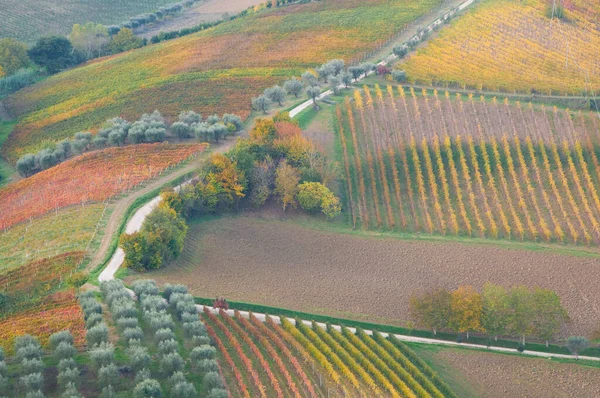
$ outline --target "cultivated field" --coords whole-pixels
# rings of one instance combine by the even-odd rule
[[[236,377],[237,385],[229,384],[234,396],[325,396],[387,396],[391,397],[412,396],[450,397],[454,396],[445,383],[435,376],[432,370],[402,343],[396,340],[390,341],[379,335],[371,337],[360,331],[356,334],[345,328],[340,331],[330,328],[324,329],[313,323],[311,327],[303,323],[294,324],[284,319],[279,326],[271,318],[264,324],[256,318],[248,320],[236,314],[233,318],[222,312],[219,316],[206,311],[204,318],[209,333],[219,349],[223,367],[245,377]],[[326,383],[321,383],[322,377],[326,377]]]
[[[509,397],[545,397],[549,398],[568,397],[594,398],[600,395],[600,387],[596,381],[600,373],[600,369],[571,363],[567,364],[545,359],[521,358],[514,355],[505,355],[494,353],[477,352],[470,350],[420,346],[411,347],[437,371],[440,375],[445,376],[460,384],[464,385],[464,391],[457,389],[456,393],[463,397],[500,398]]]
[[[57,35],[68,35],[71,31],[73,24],[82,24],[91,21],[107,25],[118,24],[125,21],[130,17],[157,10],[159,7],[174,2],[169,0],[63,0],[59,1],[51,0],[3,0],[2,5],[2,14],[3,23],[0,27],[0,37],[9,37],[32,44],[40,36]]]
[[[171,18],[164,19],[156,23],[145,25],[135,30],[136,35],[150,39],[153,36],[161,32],[166,32],[180,30],[186,28],[190,28],[201,23],[216,21],[222,19],[224,12],[230,15],[234,15],[252,6],[257,6],[266,2],[263,0],[237,0],[224,2],[219,0],[205,0],[183,10],[181,14]]]
[[[206,148],[206,144],[176,145],[162,143],[110,148],[84,154],[8,186],[0,190],[0,200],[3,204],[3,211],[0,217],[0,228],[5,229],[15,224],[70,205],[83,205],[108,199],[115,195],[132,188],[144,181],[154,177],[169,167],[175,166]]]
[[[41,83],[25,89],[7,99],[6,105],[20,120],[2,148],[2,153],[14,163],[21,154],[37,149],[43,141],[57,141],[78,132],[97,128],[109,118],[120,115],[129,120],[137,119],[142,113],[158,110],[171,119],[184,110],[193,109],[205,115],[216,113],[235,113],[245,118],[250,114],[251,99],[269,86],[282,83],[288,75],[298,76],[308,68],[319,65],[333,58],[343,58],[348,63],[358,60],[397,33],[410,22],[441,4],[441,0],[396,0],[390,1],[376,0],[366,3],[355,0],[328,0],[258,12],[195,34],[149,46],[132,52],[94,61],[88,65],[55,75]]]
[[[550,20],[545,14],[548,0],[532,0],[525,2],[486,0],[464,16],[453,22],[450,28],[442,30],[440,35],[399,67],[407,72],[409,81],[427,84],[459,86],[495,91],[573,95],[584,95],[596,92],[600,89],[600,67],[597,50],[600,46],[599,16],[600,8],[596,0],[563,1],[566,21]]]
[[[337,110],[348,203],[353,223],[364,228],[394,229],[456,235],[538,241],[600,244],[600,199],[598,192],[600,181],[600,164],[595,150],[598,144],[598,123],[594,115],[576,114],[561,110],[538,110],[518,104],[479,101],[471,97],[467,100],[438,97],[437,92],[430,98],[424,90],[422,97],[389,87],[385,94],[376,86],[374,94],[366,87],[363,95],[356,91],[353,103],[348,102]]]
[[[62,253],[77,251],[85,251],[101,219],[105,208],[104,204],[89,204],[84,207],[77,206],[66,209],[34,219],[31,223],[24,223],[14,226],[7,231],[0,233],[0,269],[0,273],[34,261],[58,255]]]
[[[479,290],[486,281],[509,286],[524,284],[548,288],[557,292],[572,320],[565,333],[589,335],[597,326],[600,309],[600,294],[595,276],[600,270],[600,259],[596,257],[577,257],[541,250],[541,246],[530,247],[537,250],[513,250],[513,246],[502,247],[502,242],[493,244],[450,242],[416,238],[407,240],[350,235],[315,230],[269,218],[267,223],[251,215],[194,223],[190,228],[184,251],[179,259],[159,272],[151,272],[146,275],[162,283],[186,283],[193,294],[202,297],[223,296],[231,300],[245,301],[308,312],[389,324],[400,324],[409,319],[408,302],[412,293],[421,289],[440,287],[452,288],[470,284]]]

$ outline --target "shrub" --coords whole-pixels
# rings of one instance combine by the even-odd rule
[[[43,363],[40,359],[34,358],[32,359],[23,359],[21,362],[21,368],[22,374],[40,373],[42,372],[44,368],[44,364]]]
[[[57,378],[58,384],[61,386],[65,386],[70,383],[78,384],[80,379],[80,372],[78,368],[74,367],[70,367],[65,369],[58,373]]]
[[[218,371],[218,364],[216,360],[212,359],[203,359],[205,360],[200,360],[198,364],[198,368],[203,372]]]
[[[66,358],[60,360],[58,366],[58,371],[61,372],[65,371],[67,369],[71,368],[75,368],[78,366],[73,358]]]
[[[203,346],[195,347],[190,353],[190,357],[192,361],[197,362],[204,359],[214,359],[216,356],[216,349],[209,345],[201,345]]]
[[[27,391],[31,392],[43,389],[44,379],[42,373],[31,373],[33,374],[28,374],[21,377],[20,380],[23,385]]]
[[[162,397],[162,391],[159,382],[153,379],[146,379],[137,384],[134,390],[134,398],[158,398]]]
[[[181,320],[183,323],[187,323],[199,321],[199,317],[197,313],[186,313],[188,312],[181,314]]]
[[[117,326],[122,330],[123,330],[131,328],[135,328],[139,326],[138,319],[135,317],[124,317],[117,320]]]
[[[147,368],[143,368],[136,373],[135,379],[135,383],[138,384],[145,380],[151,379],[151,372]]]
[[[69,330],[65,330],[52,334],[49,339],[50,347],[54,350],[58,349],[59,347],[67,345],[72,347],[74,343],[73,336]]]
[[[28,359],[40,359],[42,354],[41,346],[34,344],[29,344],[16,350],[16,358],[21,361]]]
[[[228,398],[229,394],[228,394],[227,390],[226,390],[222,388],[213,388],[207,396],[207,398]]]
[[[173,339],[168,339],[170,340],[165,340],[158,343],[158,350],[160,354],[165,355],[173,352],[177,352],[178,346],[178,345],[177,341]]]
[[[61,394],[61,398],[82,398],[81,394],[78,392],[77,387],[74,383],[68,383],[65,387],[65,389],[62,395]]]
[[[192,131],[189,125],[181,122],[176,122],[172,124],[170,128],[173,133],[178,137],[182,139],[188,138],[192,137]]]
[[[199,335],[201,336],[196,335],[192,337],[192,343],[197,346],[205,345],[210,344],[210,339],[208,336],[204,335]]]
[[[170,315],[163,313],[158,313],[154,312],[149,315],[150,319],[150,325],[153,330],[157,331],[163,329],[174,329],[174,323]]]
[[[405,71],[397,70],[393,70],[392,73],[392,77],[394,81],[398,83],[402,83],[406,82],[407,78],[406,72]]]
[[[54,357],[58,360],[70,358],[74,357],[77,351],[73,345],[73,344],[65,340],[60,342],[54,351]]]
[[[177,371],[182,370],[184,366],[184,362],[181,356],[177,352],[173,352],[162,356],[160,363],[161,369],[165,374],[170,375]]]
[[[27,392],[27,393],[25,396],[25,398],[43,398],[45,397],[42,391],[38,389],[39,390],[31,391]]]
[[[168,329],[164,328],[166,329],[160,329],[155,332],[155,339],[157,343],[158,344],[163,341],[170,340],[175,340],[175,336],[172,330]]]
[[[137,340],[142,340],[144,335],[143,331],[142,330],[139,326],[137,326],[133,328],[128,328],[123,331],[122,335],[128,343],[131,339]]]
[[[223,385],[221,377],[218,372],[210,371],[212,372],[207,372],[203,377],[203,384],[209,390],[213,388],[219,388],[223,387]]]
[[[118,380],[119,374],[117,367],[113,362],[108,364],[104,365],[99,369],[98,374],[98,379],[101,385],[112,385]]]
[[[39,340],[35,337],[32,336],[28,334],[27,334],[16,337],[14,341],[14,348],[15,352],[19,350],[19,349],[27,346],[32,345],[39,347],[40,345]]]
[[[86,339],[88,347],[93,347],[102,343],[108,343],[108,328],[105,323],[100,323],[87,330]]]
[[[328,218],[334,218],[341,210],[341,206],[338,199],[327,187],[320,183],[316,182],[305,182],[300,184],[297,196],[298,202],[303,209],[310,212],[316,211],[320,209]]]
[[[157,311],[165,310],[169,307],[166,301],[160,296],[148,295],[144,295],[141,301],[142,310],[147,311],[153,309]]]
[[[17,91],[36,82],[38,78],[39,74],[36,70],[28,68],[26,69],[20,69],[12,75],[0,78],[0,96],[8,95]]]
[[[176,398],[193,398],[199,396],[193,384],[185,381],[175,384],[171,391],[171,397]]]
[[[146,368],[150,363],[151,358],[146,347],[140,346],[133,346],[127,349],[127,355],[129,356],[131,365],[135,370],[140,370]]]
[[[90,351],[90,358],[94,364],[96,369],[114,362],[114,347],[111,345],[106,343],[102,343]]]
[[[103,318],[101,314],[97,313],[92,313],[87,318],[85,326],[86,326],[86,329],[89,329],[94,326],[98,324],[103,322]]]
[[[112,386],[113,385],[110,385],[103,388],[101,393],[100,398],[115,398],[118,396],[117,395]]]
[[[170,298],[173,293],[186,294],[188,293],[187,289],[188,288],[183,285],[177,284],[166,284],[164,287],[164,292],[163,294],[165,299],[170,300]],[[181,114],[180,117],[181,119]]]
[[[88,280],[88,274],[84,272],[75,272],[67,278],[66,282],[70,286],[77,289],[84,285]],[[100,137],[94,138],[94,146],[101,148],[105,146],[107,139]]]
[[[197,320],[196,321],[190,322],[184,322],[183,325],[184,330],[187,336],[205,335],[206,333],[206,329],[204,325],[201,321]]]

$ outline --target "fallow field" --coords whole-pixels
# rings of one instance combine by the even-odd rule
[[[580,250],[567,251],[563,246],[532,245],[500,241],[492,242],[474,238],[464,239],[390,233],[350,232],[348,228],[301,218],[296,222],[279,220],[281,213],[260,213],[256,215],[245,215],[196,221],[191,224],[182,255],[163,269],[144,274],[162,283],[186,283],[193,295],[211,298],[222,296],[228,299],[338,317],[386,324],[403,325],[409,318],[409,298],[413,292],[441,287],[452,289],[462,285],[472,285],[478,290],[487,282],[509,286],[524,284],[546,288],[557,292],[572,321],[560,335],[590,334],[598,327],[600,293],[595,275],[600,271],[600,256]],[[141,275],[132,275],[125,280],[131,282]],[[309,223],[310,227],[303,227],[301,223]]]
[[[480,5],[452,23],[450,27],[441,31],[440,35],[398,67],[407,72],[409,81],[430,85],[446,85],[473,88],[482,90],[563,95],[592,95],[600,90],[600,64],[598,60],[598,49],[600,45],[599,3],[595,0],[582,0],[555,2],[564,6],[565,20],[551,19],[546,15],[546,7],[554,2],[543,0],[516,1],[508,0],[484,0]]]
[[[600,197],[598,193],[600,178],[600,164],[596,151],[599,135],[595,116],[561,110],[534,110],[531,106],[511,105],[506,101],[481,102],[469,96],[469,100],[441,98],[435,92],[431,99],[424,90],[422,98],[389,87],[385,94],[376,86],[374,94],[365,86],[364,96],[356,91],[353,104],[349,100],[337,110],[347,195],[347,204],[353,224],[360,227],[453,235],[596,245],[600,243]]]
[[[390,1],[374,0],[367,3],[356,1],[328,0],[258,12],[195,34],[149,46],[127,53],[94,61],[86,65],[53,76],[8,98],[5,104],[20,120],[2,148],[2,154],[14,164],[19,156],[82,131],[98,128],[105,120],[119,115],[131,121],[156,109],[170,119],[184,110],[194,109],[205,115],[216,113],[235,113],[245,118],[250,114],[250,99],[269,86],[282,83],[286,76],[299,75],[308,68],[317,66],[333,58],[343,58],[348,63],[361,60],[364,55],[395,35],[410,22],[441,4],[441,0],[396,0]]]

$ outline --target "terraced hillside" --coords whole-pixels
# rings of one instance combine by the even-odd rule
[[[18,124],[3,146],[2,153],[13,163],[21,155],[84,130],[98,128],[105,120],[119,115],[129,120],[137,119],[142,113],[158,110],[167,117],[173,117],[183,110],[193,109],[205,114],[235,113],[246,118],[250,112],[250,99],[268,86],[282,82],[285,76],[299,75],[307,69],[333,58],[343,58],[348,63],[360,60],[365,53],[375,48],[400,31],[405,25],[441,4],[441,0],[372,0],[367,3],[356,0],[328,0],[256,13],[180,39],[164,42],[124,54],[98,60],[87,65],[56,75],[9,98],[5,104],[20,119]]]
[[[596,0],[577,0],[556,2],[564,6],[564,18],[550,19],[552,1],[540,0],[518,1],[506,0],[486,0],[464,16],[452,23],[451,27],[442,31],[440,35],[399,67],[407,72],[409,81],[427,84],[459,86],[494,91],[572,95],[583,95],[597,93],[600,89],[600,67],[597,50],[600,46],[600,34],[599,25],[600,5]]]

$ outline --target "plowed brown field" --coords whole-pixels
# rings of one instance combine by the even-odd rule
[[[292,222],[273,220],[266,222],[260,216],[245,215],[195,223],[190,227],[184,253],[175,263],[160,271],[143,275],[164,282],[181,282],[189,286],[195,295],[203,297],[223,296],[231,300],[238,300],[315,313],[395,324],[408,320],[408,299],[415,290],[431,287],[455,288],[468,283],[479,289],[487,281],[508,286],[518,284],[535,285],[556,290],[573,320],[563,334],[590,334],[600,320],[600,258],[575,256],[549,251],[517,250],[492,244],[466,244],[448,241],[384,238],[336,233],[306,228]]]

